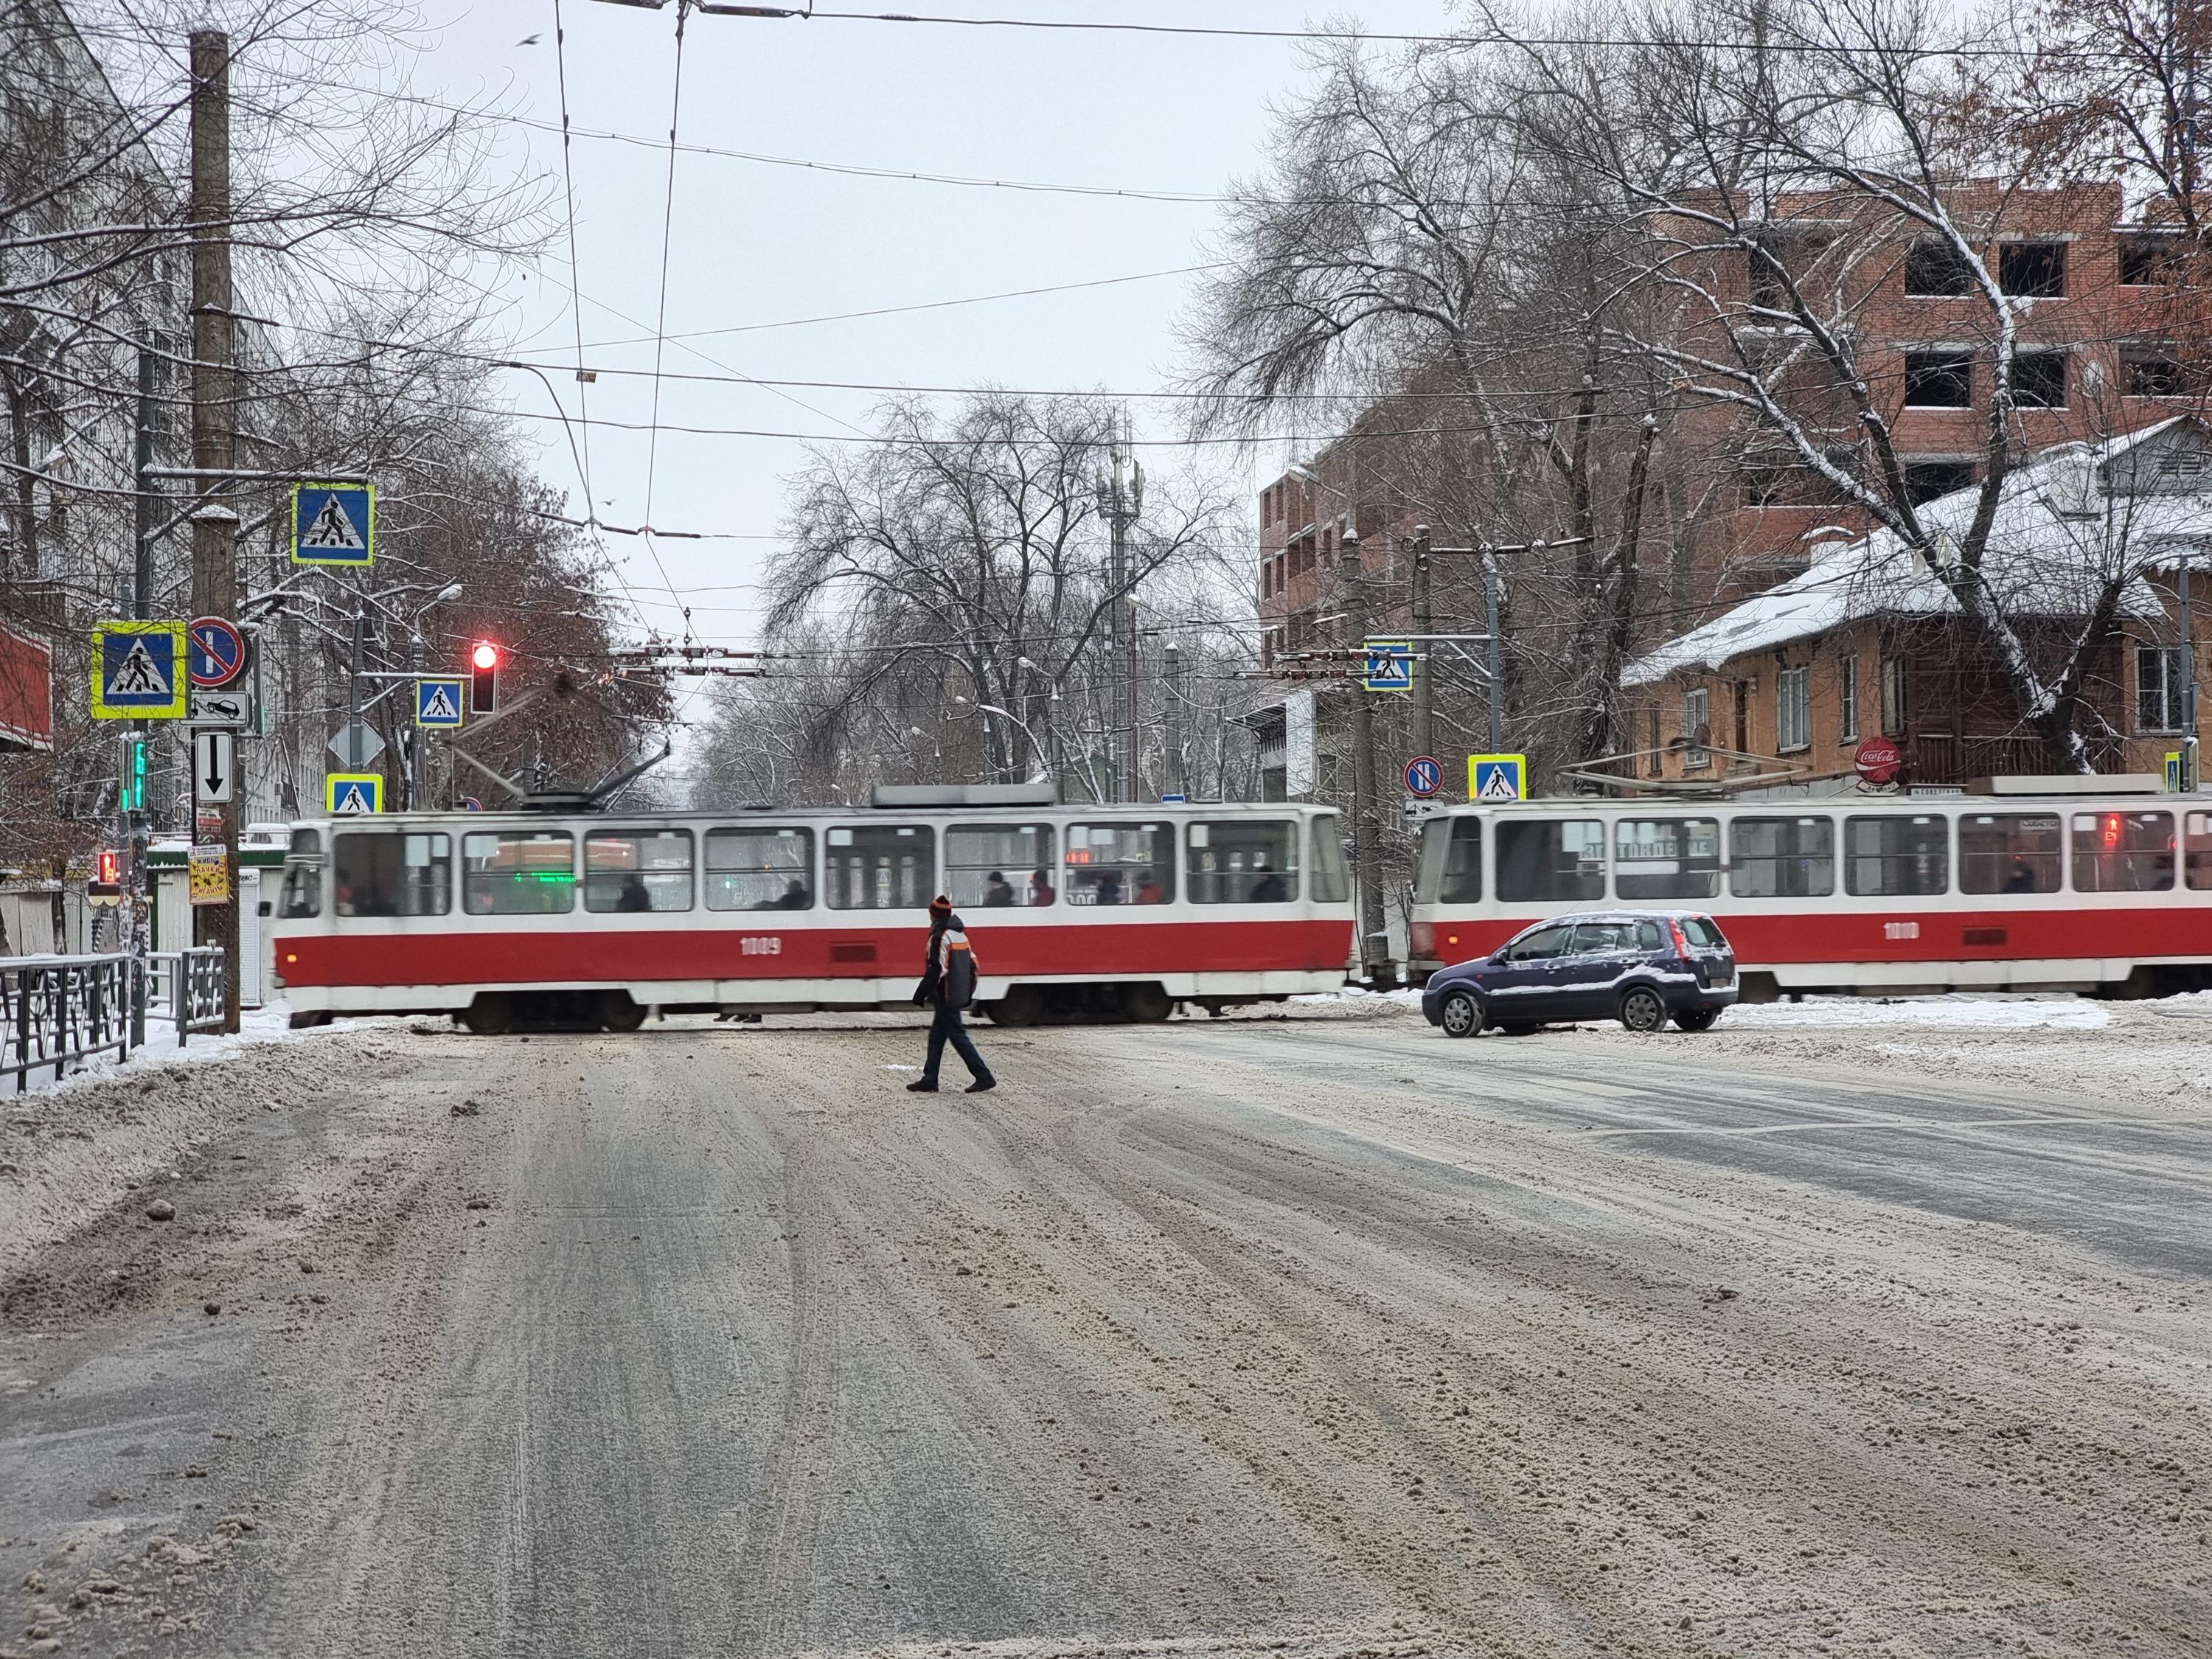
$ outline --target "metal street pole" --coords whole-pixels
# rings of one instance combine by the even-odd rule
[[[1418,638],[1433,631],[1429,539],[1429,526],[1416,526],[1413,539],[1413,555],[1411,584],[1411,612],[1413,632]],[[1431,755],[1433,741],[1434,686],[1431,669],[1436,657],[1431,648],[1416,653],[1425,659],[1414,664],[1412,750],[1415,755]]]
[[[132,616],[137,621],[150,619],[154,548],[158,529],[159,501],[148,472],[154,463],[156,360],[150,343],[139,344],[137,360],[137,393],[135,427],[136,512]],[[149,802],[135,798],[123,820],[125,890],[129,906],[127,950],[133,961],[131,992],[131,1042],[133,1048],[143,1046],[150,916]],[[149,722],[133,722],[133,743],[142,748],[149,740]],[[134,788],[139,775],[135,765],[124,775],[124,788]]]
[[[2183,659],[2181,775],[2180,782],[2183,792],[2194,794],[2199,785],[2199,755],[2197,699],[2198,673],[2193,642],[2191,554],[2185,552],[2180,567],[2179,586],[2180,653]]]
[[[1486,600],[1486,626],[1487,635],[1487,660],[1489,738],[1492,753],[1504,752],[1504,688],[1499,617],[1499,589],[1496,548],[1485,548],[1482,552]]]
[[[228,473],[234,465],[235,390],[232,371],[234,345],[228,37],[222,31],[203,30],[191,34],[191,199],[189,214],[191,254],[193,468],[204,475]],[[228,507],[210,501],[192,514],[192,600],[195,614],[234,618],[238,609],[237,514]],[[243,803],[234,784],[230,800],[219,807],[228,898],[223,904],[197,907],[195,926],[200,943],[219,945],[224,951],[225,1031],[236,1032],[240,1024],[240,940],[238,848]],[[193,767],[194,839],[198,841],[198,767]]]
[[[1354,755],[1353,843],[1358,890],[1358,957],[1363,977],[1375,977],[1378,960],[1373,941],[1382,925],[1382,890],[1375,825],[1376,787],[1372,709],[1364,684],[1352,686]],[[1356,648],[1365,641],[1368,629],[1368,611],[1360,541],[1354,526],[1347,526],[1339,543],[1347,641]]]
[[[1180,647],[1171,640],[1164,645],[1164,729],[1163,793],[1187,794],[1184,755],[1182,665]]]

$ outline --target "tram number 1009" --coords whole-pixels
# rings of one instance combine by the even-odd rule
[[[750,957],[778,956],[781,951],[781,939],[778,936],[740,936],[740,954]]]

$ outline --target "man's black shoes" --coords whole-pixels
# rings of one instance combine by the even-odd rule
[[[972,1083],[964,1092],[972,1093],[985,1092],[994,1089],[996,1085],[995,1077],[989,1077]]]
[[[938,1092],[939,1085],[934,1081],[917,1080],[904,1085],[908,1092]]]

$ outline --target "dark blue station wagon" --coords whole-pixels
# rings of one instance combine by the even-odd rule
[[[1554,919],[1525,929],[1488,958],[1455,964],[1433,974],[1423,990],[1425,1017],[1451,1037],[1469,1037],[1488,1027],[1519,1036],[1547,1024],[1616,1018],[1631,1031],[1656,1032],[1670,1017],[1685,1031],[1704,1031],[1739,997],[1733,951],[1711,917],[1681,911],[1609,911]]]

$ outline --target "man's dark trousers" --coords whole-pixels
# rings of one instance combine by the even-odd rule
[[[948,1040],[969,1068],[975,1082],[989,1080],[992,1074],[965,1030],[959,1008],[939,1004],[935,1009],[921,1081],[933,1086],[937,1085],[943,1052]]]

